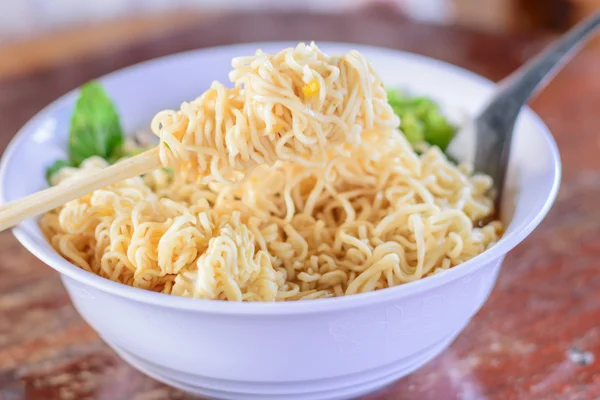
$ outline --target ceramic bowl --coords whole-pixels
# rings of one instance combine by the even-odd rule
[[[530,109],[524,109],[517,124],[503,213],[507,229],[501,240],[486,252],[446,272],[393,288],[346,297],[285,303],[239,303],[181,298],[124,286],[80,269],[59,256],[47,242],[34,220],[26,221],[14,229],[15,236],[25,247],[46,264],[58,271],[74,305],[81,315],[123,359],[142,372],[169,385],[203,396],[227,399],[325,400],[351,398],[380,388],[414,371],[445,350],[484,303],[493,287],[505,254],[525,238],[544,218],[556,196],[560,179],[560,160],[556,145],[546,126]],[[226,83],[232,57],[252,54],[259,48],[272,52],[294,44],[288,43],[255,43],[206,49],[179,54],[139,64],[106,76],[100,80],[117,103],[126,131],[147,127],[154,113],[164,108],[178,107],[182,101],[195,98],[216,79]],[[474,114],[492,93],[495,85],[482,77],[439,61],[403,52],[365,46],[334,43],[320,43],[321,48],[331,53],[357,49],[369,58],[388,86],[400,86],[433,98],[446,105]],[[0,173],[1,201],[15,200],[45,187],[44,171],[54,160],[65,156],[68,126],[76,95],[73,91],[49,105],[22,128],[4,153]]]

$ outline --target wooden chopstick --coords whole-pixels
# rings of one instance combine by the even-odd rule
[[[0,208],[0,232],[16,225],[25,220],[47,212],[60,206],[94,191],[123,180],[147,173],[160,167],[159,148],[157,147],[133,157],[123,160],[92,175],[62,183],[56,186],[38,192],[20,199],[15,200],[6,204]]]

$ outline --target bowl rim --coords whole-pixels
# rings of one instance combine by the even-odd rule
[[[516,230],[505,235],[494,246],[473,258],[442,273],[383,290],[346,296],[305,301],[281,302],[235,302],[179,297],[128,286],[99,276],[81,269],[60,256],[57,252],[38,245],[36,238],[20,225],[13,228],[13,234],[24,247],[40,260],[60,273],[63,280],[67,277],[96,290],[138,302],[166,308],[194,311],[214,314],[257,315],[273,315],[308,314],[361,308],[413,295],[437,287],[464,277],[483,266],[496,260],[500,260],[535,229],[547,214],[557,196],[561,178],[561,165],[559,151],[553,136],[540,117],[528,107],[524,107],[521,113],[526,114],[542,135],[553,165],[554,178],[549,193],[541,208],[537,210]],[[400,55],[404,58],[442,68],[454,74],[462,76],[479,84],[492,87],[497,85],[480,75],[461,67],[437,59],[414,53],[384,47],[342,42],[318,42],[319,47],[355,48],[394,57]],[[250,49],[277,46],[288,47],[298,42],[282,41],[270,41],[223,45],[185,51],[140,62],[104,75],[97,79],[101,81],[124,72],[142,69],[148,66],[200,54],[209,55],[215,52],[226,51],[239,54]],[[79,88],[75,88],[52,102],[34,115],[14,136],[5,150],[0,161],[0,203],[5,203],[4,185],[8,164],[16,148],[42,119],[73,99]]]

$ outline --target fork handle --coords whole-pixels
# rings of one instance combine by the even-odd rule
[[[505,95],[510,93],[511,99],[522,106],[532,97],[545,88],[549,82],[577,52],[600,25],[600,11],[580,23],[526,64],[504,79],[500,82],[499,87],[498,97]]]
[[[477,144],[473,162],[475,170],[489,175],[494,178],[494,196],[497,209],[499,209],[505,182],[505,177],[511,149],[513,132],[517,118],[522,108],[530,98],[543,89],[548,83],[574,55],[600,25],[600,12],[596,12],[593,16],[581,22],[535,57],[499,83],[498,90],[495,95],[474,121]]]

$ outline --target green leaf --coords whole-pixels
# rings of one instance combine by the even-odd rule
[[[428,99],[422,98],[414,98],[412,104],[412,111],[421,119],[426,119],[429,114],[438,112],[438,107],[435,103]]]
[[[446,149],[456,132],[456,128],[448,123],[447,119],[437,112],[435,113],[431,113],[427,115],[424,121],[426,127],[425,130],[425,140],[429,143],[438,146],[443,152]]]
[[[406,96],[397,90],[387,89],[388,101],[394,111],[399,117],[401,121],[401,129],[410,143],[416,143],[424,140],[431,145],[437,146],[444,151],[456,133],[457,128],[450,123],[441,113],[438,104],[431,100],[425,97],[412,97]]]
[[[401,91],[388,89],[387,91],[388,101],[392,106],[401,104],[407,99],[399,92]]]
[[[401,119],[401,123],[400,127],[402,131],[410,143],[415,143],[422,142],[425,138],[425,125],[413,114],[405,114]]]
[[[99,156],[107,160],[111,158],[114,152],[123,142],[124,137],[118,113],[112,101],[99,83],[94,80],[81,87],[80,94],[73,113],[69,133],[69,154],[72,162],[76,167],[84,160],[93,156]]]
[[[63,168],[66,167],[72,166],[71,162],[70,162],[66,160],[56,160],[51,166],[47,168],[46,173],[46,179],[49,185],[53,185],[51,181],[53,176],[59,171]]]

